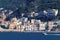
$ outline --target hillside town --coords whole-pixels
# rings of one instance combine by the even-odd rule
[[[9,18],[10,20],[7,21],[6,18],[11,14],[13,14],[13,11],[10,10],[10,9],[8,15],[5,14],[5,13],[7,10],[2,11],[0,15],[0,30],[2,33],[3,31],[6,32],[6,31],[11,32],[12,31],[12,32],[15,32],[16,31],[16,32],[41,32],[41,31],[47,31],[50,32],[50,31],[56,31],[56,32],[60,32],[60,20],[57,19],[55,16],[57,16],[58,13],[58,10],[55,9],[50,9],[49,11],[46,11],[46,10],[42,11],[43,12],[42,14],[41,13],[40,14],[33,11],[33,12],[30,12],[30,14],[27,17],[24,16],[25,15],[25,13],[21,13],[21,18],[18,18],[15,16],[11,18],[11,19]],[[45,20],[44,17],[42,17],[43,15],[47,15],[49,12],[52,13],[50,17],[49,16],[46,16]],[[47,17],[48,18],[49,17],[49,19],[47,19],[47,21],[45,21]],[[43,19],[41,20],[41,18]],[[45,13],[43,14],[43,13]],[[55,14],[53,15],[53,14]],[[36,17],[34,18],[34,17]],[[54,19],[52,20],[52,19]],[[19,15],[19,14],[18,15]],[[49,14],[50,15],[50,14]],[[19,16],[18,16],[19,17]],[[40,17],[41,16],[41,17]],[[39,18],[38,18],[39,17]],[[39,18],[40,18],[40,19]],[[49,20],[49,21],[48,21]]]

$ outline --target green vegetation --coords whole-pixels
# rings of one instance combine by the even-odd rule
[[[23,13],[24,12],[27,10],[30,12],[31,11],[39,12],[41,10],[47,9],[51,8],[52,10],[52,8],[57,9],[59,10],[59,12],[58,17],[60,15],[60,0],[0,0],[0,7],[2,7],[13,10],[16,10],[16,8],[21,8]]]

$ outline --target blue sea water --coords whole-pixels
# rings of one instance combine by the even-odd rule
[[[60,40],[60,36],[58,35],[59,36],[55,35],[44,35],[41,33],[37,33],[33,32],[35,33],[30,33],[18,32],[0,32],[0,40]]]

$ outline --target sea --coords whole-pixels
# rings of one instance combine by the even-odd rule
[[[0,32],[0,40],[60,40],[60,35],[45,35],[40,32]]]

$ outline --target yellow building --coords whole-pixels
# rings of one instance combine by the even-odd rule
[[[10,29],[14,29],[16,25],[14,24],[16,23],[10,23],[9,28]]]

